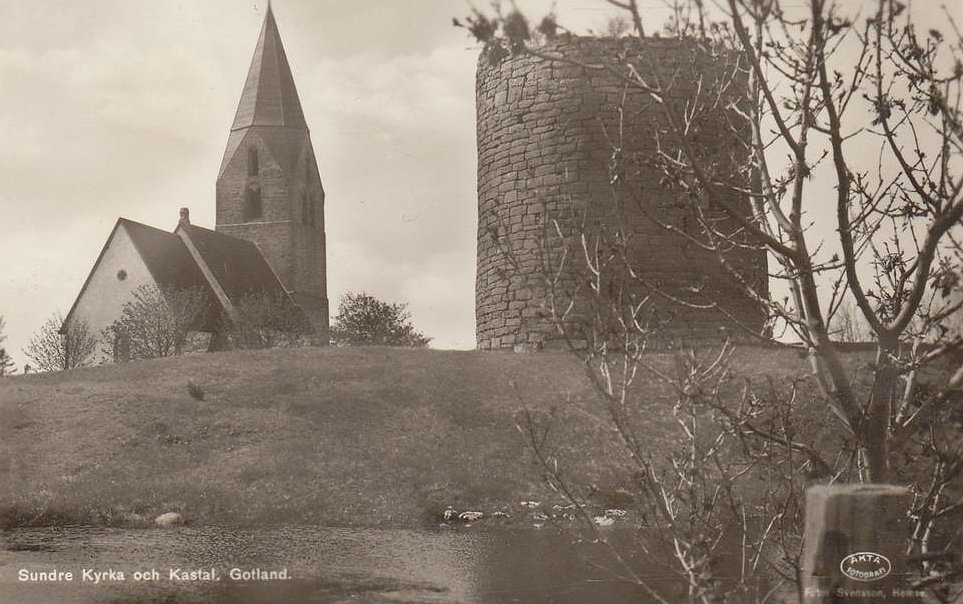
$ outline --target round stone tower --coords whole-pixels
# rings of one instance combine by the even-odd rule
[[[507,57],[494,64],[482,55],[476,77],[478,167],[478,233],[476,290],[476,338],[480,349],[538,349],[561,337],[549,310],[553,299],[557,309],[575,300],[569,318],[580,315],[580,272],[586,265],[579,238],[586,233],[591,241],[626,237],[633,296],[651,298],[647,307],[657,316],[661,334],[695,341],[762,331],[765,313],[746,291],[746,284],[763,296],[768,295],[766,251],[750,247],[734,248],[725,258],[746,280],[741,284],[716,256],[694,243],[703,237],[699,223],[677,188],[666,186],[662,172],[653,165],[657,148],[668,149],[673,140],[661,107],[644,94],[626,87],[617,73],[624,72],[627,59],[643,73],[654,68],[680,110],[693,98],[700,79],[704,91],[726,72],[716,59],[707,58],[693,44],[671,39],[636,40],[566,36],[542,50],[564,56],[569,61],[553,61],[525,55]],[[745,166],[722,101],[696,119],[693,125],[701,154],[736,177]],[[716,210],[705,208],[702,218],[714,220],[721,230],[737,230]],[[728,200],[749,212],[747,200],[734,198]],[[727,95],[731,95],[742,79],[728,82]]]

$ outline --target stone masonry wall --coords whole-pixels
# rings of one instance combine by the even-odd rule
[[[216,230],[256,243],[284,286],[297,300],[319,330],[328,330],[328,309],[326,275],[326,246],[324,212],[325,196],[306,131],[267,127],[252,127],[232,151],[216,183]],[[246,189],[256,186],[260,191],[262,213],[260,217],[245,222],[243,211]],[[257,149],[258,167],[255,174],[249,173],[249,151]],[[313,202],[314,222],[305,223],[305,206],[307,202]]]
[[[661,108],[640,92],[628,90],[617,76],[607,71],[523,55],[506,58],[493,66],[482,56],[476,76],[479,211],[476,284],[476,335],[479,348],[538,349],[560,336],[547,310],[549,290],[543,277],[559,264],[562,249],[548,244],[554,234],[553,219],[562,225],[564,245],[578,252],[578,233],[610,233],[621,226],[630,234],[629,261],[642,279],[633,279],[636,296],[644,296],[646,287],[687,300],[689,306],[666,301],[666,295],[653,296],[652,308],[666,324],[665,333],[688,339],[719,338],[723,331],[737,337],[746,330],[732,329],[736,322],[757,331],[763,329],[764,313],[713,254],[654,223],[650,215],[698,238],[701,231],[679,192],[664,186],[661,172],[645,164],[653,157],[657,134],[665,145],[670,139]],[[692,47],[672,39],[629,40],[565,37],[545,49],[585,64],[625,65],[619,54],[640,58],[639,69],[654,65],[682,107],[700,76],[712,77],[718,66],[694,52]],[[727,257],[762,295],[768,295],[766,253],[758,249],[737,249]],[[706,154],[727,157],[737,164],[738,151],[719,116],[717,125],[710,119],[698,128],[699,146]],[[579,260],[577,253],[568,255],[555,294],[574,295]],[[609,163],[617,147],[626,169],[614,187]],[[708,208],[725,229],[728,222]],[[747,208],[747,201],[733,198],[732,202]]]
[[[284,142],[269,146],[262,133],[249,131],[219,177],[216,184],[216,227],[218,231],[256,243],[287,289],[294,289],[294,260],[292,256],[294,245],[291,199],[294,195],[292,179],[281,159],[276,156],[275,147],[286,151]],[[248,222],[244,218],[242,209],[245,203],[245,191],[249,188],[260,189],[262,216]],[[248,175],[248,149],[252,147],[257,149],[259,168],[256,175]]]

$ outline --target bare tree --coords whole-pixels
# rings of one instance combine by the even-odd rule
[[[23,353],[34,363],[33,368],[40,371],[58,371],[91,365],[97,341],[89,331],[87,323],[81,320],[75,320],[65,325],[62,313],[56,313],[47,320],[38,332],[34,334]],[[65,332],[61,332],[63,326]]]
[[[105,330],[102,337],[105,341],[114,343],[115,360],[142,359],[169,356],[179,354],[189,332],[199,328],[210,310],[212,301],[208,293],[201,288],[168,288],[162,289],[152,285],[144,285],[133,291],[131,299],[124,304],[120,318]]]
[[[15,366],[11,358],[4,348],[0,348],[0,377],[12,374],[15,370]]]
[[[578,63],[584,70],[611,73],[659,109],[664,127],[655,133],[655,156],[636,161],[620,155],[620,141],[613,142],[612,183],[625,188],[633,171],[655,167],[686,204],[700,229],[690,233],[649,213],[657,225],[718,256],[721,267],[766,309],[781,338],[776,345],[793,345],[807,352],[811,376],[836,420],[835,444],[826,450],[836,461],[804,442],[795,442],[789,425],[772,430],[759,423],[757,412],[775,422],[791,399],[766,396],[745,416],[739,398],[713,396],[708,407],[738,441],[783,447],[828,480],[910,483],[919,496],[912,512],[916,527],[909,547],[920,557],[921,584],[941,584],[935,595],[949,600],[946,582],[958,572],[936,561],[947,559],[933,548],[959,540],[959,514],[963,506],[963,431],[956,405],[963,382],[963,366],[953,359],[963,340],[947,326],[959,307],[960,248],[956,231],[963,212],[963,36],[948,12],[944,30],[919,31],[905,5],[894,0],[877,0],[870,15],[830,0],[789,3],[778,0],[724,0],[712,14],[697,0],[666,2],[675,9],[668,33],[686,42],[695,62],[710,56],[717,69],[713,78],[684,61],[669,78],[642,50],[628,48],[608,62]],[[631,282],[641,273],[622,243],[627,228],[606,240],[585,231],[564,261],[585,258],[589,310],[576,311],[569,297],[552,295],[552,310],[563,329],[574,314],[587,318],[599,334],[583,354],[606,399],[617,402],[609,417],[618,427],[621,410],[637,402],[630,387],[633,376],[648,367],[644,350],[658,326],[639,318],[648,298],[611,285],[603,272],[614,270]],[[579,62],[550,45],[532,45],[527,18],[514,11],[492,18],[476,12],[465,25],[484,44],[490,60],[524,52],[553,62]],[[877,348],[866,387],[858,387],[829,325],[845,297],[853,301]],[[784,290],[785,298],[764,296],[726,253],[747,246],[762,247],[776,263],[770,279]],[[722,125],[732,152],[719,153],[698,140],[706,119]],[[644,16],[636,0],[608,0],[608,4],[626,12],[640,33]],[[628,428],[621,437],[644,471],[650,464]],[[687,380],[664,376],[688,397]],[[657,285],[643,284],[653,297],[662,294]],[[642,199],[621,188],[620,199]],[[717,476],[714,483],[724,489],[727,479]],[[817,174],[831,183],[819,188]],[[827,221],[836,236],[825,237]]]
[[[647,600],[666,602],[665,595],[651,583],[652,568],[661,566],[687,588],[687,602],[757,602],[797,582],[803,515],[801,493],[809,481],[831,477],[837,464],[833,450],[815,436],[818,431],[801,429],[811,420],[800,402],[807,394],[798,384],[754,384],[742,378],[729,366],[733,348],[727,345],[719,349],[658,355],[637,349],[626,355],[587,354],[589,374],[604,397],[598,420],[610,430],[628,453],[625,471],[635,489],[635,504],[643,521],[641,535],[645,565],[633,564],[627,551],[608,542],[608,536],[597,528],[599,517],[594,516],[589,489],[582,487],[566,474],[565,443],[559,440],[553,415],[526,411],[519,426],[529,442],[549,484],[567,499],[583,519],[590,540],[610,545],[616,575],[639,586]],[[656,382],[672,390],[671,411],[678,428],[675,447],[669,452],[651,446],[644,427],[655,410],[641,402]]]
[[[781,267],[775,278],[788,282],[790,297],[786,302],[763,300],[771,312],[799,337],[813,358],[813,369],[840,418],[859,439],[866,479],[885,481],[889,474],[886,404],[881,403],[900,381],[905,337],[913,317],[925,312],[930,323],[947,316],[947,308],[932,309],[934,284],[951,281],[953,271],[941,243],[952,244],[949,231],[963,213],[963,198],[956,168],[961,132],[957,105],[963,73],[957,67],[958,42],[949,45],[937,31],[920,39],[910,23],[899,25],[900,3],[880,0],[876,14],[858,26],[832,2],[811,0],[804,11],[791,12],[776,1],[728,0],[724,24],[706,28],[707,17],[674,24],[673,34],[693,37],[701,51],[718,58],[731,75],[711,82],[716,86],[747,79],[744,99],[731,100],[709,85],[682,103],[669,93],[678,80],[663,77],[642,52],[631,55],[617,67],[584,64],[585,69],[615,69],[625,84],[649,96],[662,110],[670,137],[657,141],[658,166],[674,186],[686,192],[706,237],[696,243],[717,251],[741,243],[707,219],[706,208],[713,205],[739,226],[739,233],[766,247]],[[838,306],[838,296],[821,296],[820,276],[832,273],[849,292],[880,343],[879,386],[863,400],[853,391],[828,332],[828,314]],[[835,180],[838,241],[832,247],[812,238],[806,214],[814,202],[807,182],[819,162],[829,162]],[[735,175],[723,159],[708,153],[692,139],[699,121],[720,110],[727,111],[728,135],[745,150],[747,161]],[[532,52],[549,60],[566,61],[565,56],[524,45],[529,36],[525,19],[514,12],[504,18],[504,37],[496,37],[501,21],[478,28],[482,15],[470,21],[488,45],[504,45],[507,52]],[[860,170],[847,150],[856,135],[878,136],[898,172]],[[858,40],[858,51],[847,75],[834,55],[847,36]],[[862,98],[872,107],[876,118],[869,124],[844,120]],[[779,174],[769,151],[773,147],[789,152],[790,162]],[[732,192],[750,199],[753,211],[749,215],[731,201]],[[637,20],[643,19],[636,2],[616,3]],[[835,248],[830,258],[822,259],[820,247]],[[928,139],[921,138],[924,128],[933,131]]]
[[[0,347],[0,377],[10,374],[14,371],[14,366],[13,362],[5,348]],[[0,345],[6,339],[6,335],[3,333],[5,325],[4,324],[4,318],[0,315]]]
[[[601,30],[601,35],[612,37],[621,37],[630,33],[632,28],[632,24],[625,15],[616,15],[606,20],[604,26]]]
[[[846,300],[840,305],[830,321],[830,334],[836,341],[844,343],[868,343],[872,340],[870,331],[859,310],[851,301]]]

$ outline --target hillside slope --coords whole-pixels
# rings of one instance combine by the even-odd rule
[[[565,354],[526,354],[374,348],[306,348],[224,353],[156,360],[0,380],[0,524],[102,523],[135,525],[165,511],[178,511],[195,524],[310,523],[334,525],[403,526],[436,525],[445,507],[525,514],[517,503],[526,500],[558,501],[544,486],[516,420],[524,408],[555,413],[561,447],[567,451],[572,479],[579,484],[592,485],[598,505],[618,505],[621,496],[617,467],[623,456],[591,414],[598,401],[577,359]],[[668,388],[653,381],[643,384],[648,397],[639,417],[649,443],[663,449],[672,445],[671,397]],[[747,349],[738,353],[736,365],[760,377],[798,376],[804,372],[803,361],[790,351]],[[189,378],[205,392],[204,400],[193,399],[186,388]]]

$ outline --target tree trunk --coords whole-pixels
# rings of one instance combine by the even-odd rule
[[[880,342],[876,359],[875,379],[867,406],[861,418],[858,431],[860,442],[860,448],[865,468],[864,478],[868,482],[882,484],[889,481],[889,452],[888,433],[893,399],[899,376],[899,370],[895,363],[896,346]]]

